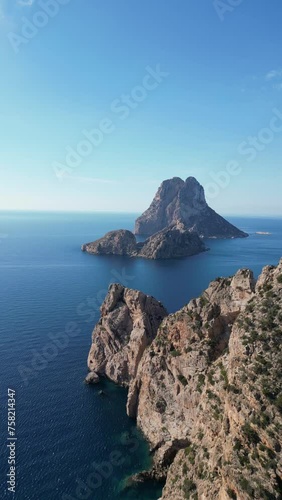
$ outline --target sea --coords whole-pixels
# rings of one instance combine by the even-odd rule
[[[214,277],[231,275],[243,267],[251,268],[257,277],[264,265],[277,264],[282,255],[282,218],[228,217],[231,222],[250,234],[249,238],[230,240],[209,240],[207,244],[210,250],[196,256],[177,260],[153,261],[136,258],[93,256],[81,252],[81,244],[94,240],[113,229],[133,229],[136,214],[94,213],[90,214],[2,212],[0,216],[0,392],[1,400],[0,423],[0,439],[1,459],[0,463],[1,497],[19,500],[101,500],[110,499],[157,500],[161,495],[162,485],[153,483],[133,486],[130,475],[150,467],[151,461],[148,444],[134,423],[125,413],[126,390],[104,380],[102,387],[85,385],[84,378],[87,373],[87,359],[93,327],[99,318],[99,308],[111,283],[118,282],[152,295],[162,302],[170,312],[174,312],[203,291]],[[14,478],[16,492],[10,491]]]

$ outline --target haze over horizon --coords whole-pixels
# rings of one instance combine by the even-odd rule
[[[205,189],[209,205],[221,215],[282,215],[281,181],[282,177],[280,162],[282,139],[282,63],[278,56],[282,41],[278,12],[282,12],[281,1],[273,0],[271,8],[265,0],[257,0],[255,6],[246,0],[221,12],[212,1],[201,5],[180,0],[175,4],[148,0],[134,5],[129,0],[98,2],[85,0],[82,5],[76,0],[0,0],[1,116],[0,132],[2,141],[1,162],[0,210],[67,211],[100,211],[141,213],[148,207],[161,182],[167,178],[195,176]]]

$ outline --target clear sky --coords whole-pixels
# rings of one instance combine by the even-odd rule
[[[0,53],[1,67],[0,90],[0,166],[1,170],[0,209],[142,211],[147,207],[162,180],[175,176],[183,177],[195,176],[206,188],[210,205],[223,214],[282,214],[282,180],[281,157],[282,135],[282,0],[176,0],[34,0],[0,0]]]

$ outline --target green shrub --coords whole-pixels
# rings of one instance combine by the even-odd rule
[[[221,379],[222,380],[224,381],[224,387],[227,388],[228,384],[228,377],[227,372],[222,363],[219,364],[220,369]]]
[[[181,355],[180,351],[178,350],[172,350],[170,353],[172,357],[177,357]]]
[[[242,392],[241,388],[239,388],[231,384],[228,384],[226,388],[227,390],[227,392],[233,392],[235,394],[241,394]]]
[[[246,450],[244,450],[238,457],[240,464],[243,467],[248,467],[250,463],[248,454]]]
[[[237,451],[238,451],[242,449],[242,444],[240,440],[236,438],[235,437],[234,450]]]
[[[213,415],[216,420],[219,420],[222,416],[222,415],[219,408],[217,407],[213,407],[214,410]]]
[[[246,436],[249,442],[254,444],[258,444],[260,441],[260,439],[257,433],[250,424],[251,423],[245,423],[242,428],[242,430]]]
[[[183,489],[185,496],[185,498],[189,499],[190,497],[191,499],[190,493],[196,490],[196,486],[194,482],[191,480],[187,478],[184,480]]]
[[[203,307],[210,302],[202,295],[200,298],[200,306]]]
[[[181,374],[179,376],[178,374],[178,379],[183,386],[187,386],[188,382],[186,378]]]
[[[241,478],[239,481],[240,486],[242,490],[249,494],[251,497],[253,494],[253,490],[250,484],[246,478]]]
[[[202,440],[204,436],[204,432],[202,430],[200,431],[199,431],[197,436],[200,441]]]
[[[187,457],[190,463],[193,465],[195,464],[196,451],[194,446],[192,445],[190,445],[185,448],[185,454]]]
[[[205,380],[205,376],[204,374],[200,374],[198,378],[197,391],[200,392],[202,391],[202,387],[204,384]]]
[[[236,500],[237,498],[237,496],[235,492],[230,488],[228,488],[227,491],[228,496],[233,500]]]
[[[159,413],[164,413],[166,409],[167,405],[166,401],[162,398],[160,398],[156,403],[156,407]]]
[[[191,346],[187,346],[189,347],[185,348],[185,353],[193,352],[191,351],[193,350]]]
[[[215,383],[214,379],[213,378],[214,374],[214,370],[210,370],[210,371],[207,376],[208,378],[209,383],[212,385],[216,384]]]

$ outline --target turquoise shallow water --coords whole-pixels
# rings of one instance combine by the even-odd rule
[[[106,396],[100,396],[96,387],[84,386],[83,379],[87,371],[86,362],[93,327],[99,316],[99,307],[111,282],[119,282],[153,295],[164,303],[170,312],[175,311],[203,290],[214,277],[233,274],[240,267],[251,267],[257,276],[264,264],[277,264],[282,252],[282,219],[229,218],[240,228],[250,233],[250,238],[240,240],[208,241],[210,251],[188,259],[158,262],[117,257],[94,257],[81,252],[80,245],[101,236],[108,230],[122,228],[132,229],[135,215],[121,214],[35,214],[1,213],[0,218],[0,258],[1,300],[0,329],[1,349],[0,353],[1,435],[1,490],[4,498],[13,496],[6,490],[7,458],[7,423],[6,419],[8,386],[16,390],[17,410],[17,494],[13,497],[20,500],[79,499],[129,499],[156,500],[160,495],[162,489],[150,484],[146,490],[122,489],[127,476],[149,465],[148,447],[125,412],[126,391],[109,383],[105,383]],[[271,235],[256,235],[256,231],[269,231]]]

